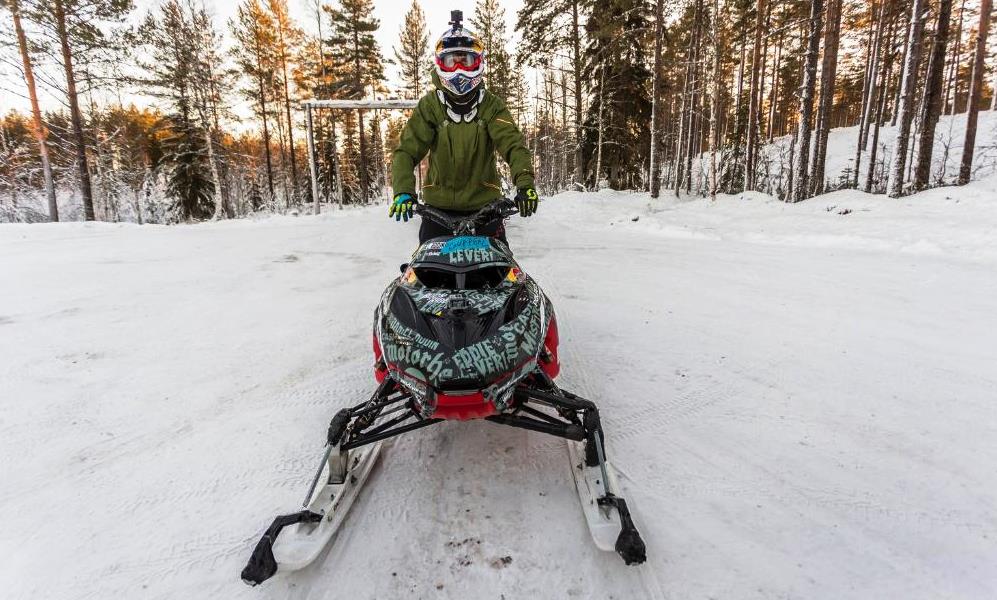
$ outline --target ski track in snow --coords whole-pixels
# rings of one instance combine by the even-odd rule
[[[511,223],[510,237],[521,263],[555,301],[561,337],[562,386],[600,403],[609,454],[648,546],[649,563],[635,569],[592,546],[574,491],[563,440],[484,422],[444,423],[391,441],[333,545],[310,568],[251,589],[237,577],[260,533],[276,514],[296,509],[318,459],[328,420],[337,409],[368,398],[374,386],[370,365],[370,321],[378,296],[411,250],[416,228],[387,221],[382,208],[170,228],[109,225],[0,226],[0,269],[8,282],[0,301],[0,507],[9,519],[0,536],[0,592],[9,599],[204,598],[661,598],[690,599],[989,598],[997,596],[997,421],[996,314],[994,179],[955,191],[936,190],[899,202],[841,193],[791,207],[749,197],[710,202],[662,199],[651,210],[645,196],[618,193],[566,194],[546,202],[536,218]],[[823,209],[831,201],[856,210],[845,217]]]

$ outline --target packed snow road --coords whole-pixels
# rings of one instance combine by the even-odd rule
[[[545,203],[536,219],[514,221],[509,235],[524,268],[541,282],[559,311],[564,385],[601,403],[609,450],[648,545],[648,563],[637,569],[593,548],[576,500],[563,441],[488,423],[446,423],[399,438],[385,452],[333,547],[308,570],[249,589],[239,579],[240,569],[268,520],[300,503],[332,413],[371,393],[370,320],[378,295],[413,247],[416,226],[388,223],[382,207],[324,215],[165,228],[109,225],[0,226],[0,510],[0,595],[7,599],[208,598],[808,598],[991,598],[997,595],[997,334],[997,228],[988,184],[956,200],[938,191],[901,202],[838,193],[797,206],[739,198],[679,203],[622,194],[566,195]]]

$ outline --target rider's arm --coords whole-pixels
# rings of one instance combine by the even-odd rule
[[[488,132],[495,144],[498,151],[509,166],[514,184],[518,188],[534,188],[534,175],[531,154],[524,143],[523,136],[516,125],[508,108],[503,105],[497,115],[488,122]]]
[[[426,96],[417,105],[402,131],[398,147],[393,151],[392,166],[392,189],[394,194],[407,193],[416,196],[416,182],[414,174],[414,170],[428,152],[436,133],[435,128],[427,115],[427,97],[436,102],[435,96]]]

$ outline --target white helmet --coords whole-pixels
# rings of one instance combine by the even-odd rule
[[[482,95],[481,85],[485,69],[485,50],[482,40],[474,33],[462,27],[462,11],[452,11],[450,27],[438,40],[435,49],[435,67],[441,88],[439,92],[442,101],[457,115],[467,120],[471,120]]]

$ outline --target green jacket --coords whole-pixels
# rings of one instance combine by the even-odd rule
[[[429,164],[421,195],[427,204],[443,209],[472,211],[502,197],[501,183],[496,167],[495,154],[497,150],[509,166],[516,188],[534,187],[534,177],[531,154],[525,146],[522,135],[503,101],[486,90],[475,119],[470,122],[455,123],[449,120],[435,90],[422,97],[401,133],[399,145],[393,152],[392,169],[392,186],[394,194],[405,193],[416,195],[415,168],[429,151]]]

